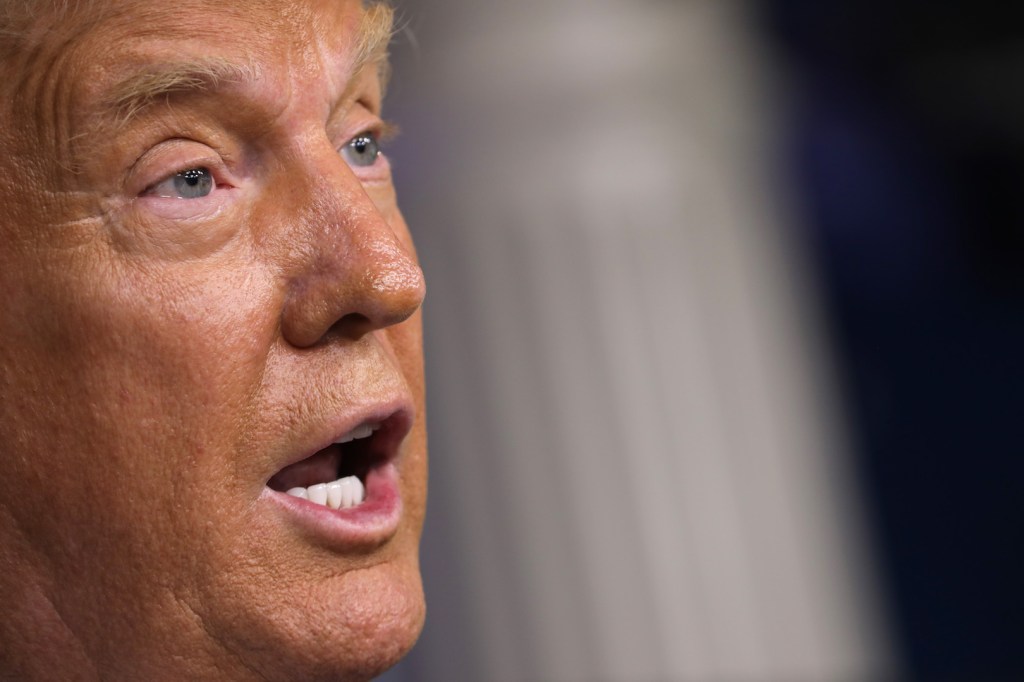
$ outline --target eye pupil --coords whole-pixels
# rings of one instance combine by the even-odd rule
[[[176,190],[182,198],[199,198],[208,195],[213,189],[214,184],[212,175],[208,168],[194,168],[180,172],[174,176],[173,182]]]
[[[362,134],[352,139],[346,146],[343,152],[351,165],[366,167],[374,165],[380,154],[379,144],[373,134]]]
[[[199,169],[192,169],[182,173],[185,182],[191,187],[196,187],[203,178],[203,172]]]

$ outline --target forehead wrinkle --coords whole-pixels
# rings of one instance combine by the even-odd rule
[[[178,93],[214,90],[223,85],[255,82],[261,77],[261,70],[257,61],[251,57],[241,63],[226,58],[211,56],[166,63],[149,64],[143,71],[130,76],[112,88],[109,96],[105,98],[106,108],[119,126],[126,124],[152,104]],[[373,3],[361,9],[350,73],[353,77],[368,66],[376,66],[383,83],[387,73],[387,48],[392,36],[393,10],[385,3]]]
[[[50,161],[67,171],[76,172],[68,144],[73,136],[72,111],[72,89],[67,64],[72,61],[77,44],[73,36],[65,36],[54,45],[41,43],[35,45],[24,55],[23,66],[18,72],[20,77],[13,84],[13,91],[10,97],[12,122],[20,121],[34,132],[33,138],[52,144]],[[47,154],[40,154],[38,149],[26,150],[37,158],[44,158]],[[27,131],[21,130],[19,136]]]

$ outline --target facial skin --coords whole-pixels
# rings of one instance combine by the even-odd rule
[[[426,493],[426,454],[419,308],[425,289],[407,228],[398,210],[387,161],[348,146],[349,140],[382,130],[378,63],[353,71],[364,13],[358,0],[207,1],[107,0],[81,13],[41,18],[29,44],[2,63],[0,110],[0,543],[0,677],[23,679],[365,680],[394,664],[415,642],[424,617],[417,553]],[[271,491],[266,484],[276,473],[364,422],[387,423],[400,510],[345,515]],[[210,70],[129,107],[124,98],[184,59]],[[177,174],[215,183],[205,196]],[[374,503],[389,506],[383,483]]]

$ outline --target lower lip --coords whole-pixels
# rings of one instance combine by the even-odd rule
[[[346,509],[335,509],[264,487],[262,496],[278,507],[287,516],[289,521],[314,540],[341,550],[352,550],[376,547],[386,542],[396,533],[401,519],[402,505],[397,470],[392,462],[368,472],[365,482],[365,499],[360,505]]]

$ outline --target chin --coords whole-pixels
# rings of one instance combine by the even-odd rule
[[[240,608],[232,609],[239,617],[209,620],[210,624],[227,635],[220,638],[255,679],[281,681],[358,681],[371,680],[393,666],[413,647],[422,629],[425,616],[425,605],[417,558],[411,556],[345,570],[333,576],[312,580],[297,573],[281,577],[283,581],[258,594],[254,594],[253,585],[235,585],[252,600]],[[282,588],[287,585],[290,596],[282,601]]]
[[[335,623],[324,630],[325,640],[334,640],[338,656],[322,672],[320,679],[370,680],[398,663],[412,648],[420,635],[425,620],[425,604],[418,565],[409,566],[387,564],[346,576],[344,589],[338,598],[338,603],[343,604],[347,612],[341,624],[327,614],[325,621]]]

